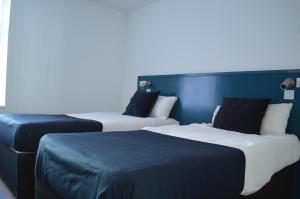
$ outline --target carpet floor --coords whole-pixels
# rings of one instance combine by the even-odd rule
[[[15,199],[12,194],[8,189],[4,183],[3,183],[1,179],[0,180],[0,199]]]

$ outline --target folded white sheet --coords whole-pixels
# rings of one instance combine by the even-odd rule
[[[300,156],[300,143],[297,137],[291,134],[279,135],[262,135],[264,136],[250,134],[246,134],[218,129],[212,127],[208,124],[192,124],[187,126],[174,125],[158,127],[149,127],[144,129],[154,132],[177,137],[193,140],[216,144],[227,146],[239,149],[243,151],[246,158],[245,181],[244,188],[241,194],[244,195],[249,195],[257,191],[270,181],[272,175],[284,168],[298,161]]]
[[[103,131],[121,131],[138,130],[143,128],[144,127],[154,127],[166,125],[179,124],[178,121],[175,120],[171,118],[166,119],[158,118],[152,118],[150,117],[144,118],[129,116],[120,114],[122,113],[112,112],[95,112],[94,113],[90,113],[70,114],[67,115],[78,118],[85,119],[93,120],[101,122],[103,125]]]

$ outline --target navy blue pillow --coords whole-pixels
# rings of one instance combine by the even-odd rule
[[[161,92],[148,92],[137,90],[131,99],[130,102],[127,107],[125,113],[124,111],[123,115],[127,115],[139,117],[147,117],[149,116],[154,105],[160,93]]]
[[[260,130],[262,122],[264,116],[271,99],[258,99],[236,98],[224,98],[222,105],[220,109],[215,118],[214,122],[213,127],[222,129],[244,133],[253,134],[260,134]]]

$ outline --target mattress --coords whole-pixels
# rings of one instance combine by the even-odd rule
[[[169,118],[168,119],[156,118],[148,117],[144,118],[125,115],[120,114],[122,113],[112,112],[96,112],[92,113],[69,114],[68,115],[70,116],[82,119],[86,119],[98,121],[102,123],[103,125],[103,130],[104,132],[113,131],[123,131],[138,130],[144,127],[155,127],[162,126],[166,125],[179,124],[175,119]]]
[[[218,129],[212,127],[208,124],[192,124],[184,126],[173,125],[162,127],[143,128],[146,130],[162,134],[193,140],[227,146],[239,149],[244,152],[246,159],[245,180],[242,195],[249,195],[257,191],[270,181],[271,178],[274,174],[287,166],[291,165],[299,160],[300,154],[300,144],[298,138],[294,134],[274,135],[263,135],[265,136],[250,134],[246,134]]]

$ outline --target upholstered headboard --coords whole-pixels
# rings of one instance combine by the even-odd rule
[[[295,78],[300,77],[300,70],[277,70],[275,71],[228,72],[222,73],[183,74],[175,75],[165,75],[143,76],[138,76],[138,86],[140,81],[151,81],[152,85],[151,89],[156,91],[160,90],[162,95],[176,95],[179,99],[170,116],[178,120],[181,124],[200,123],[204,122],[207,123],[211,122],[213,112],[217,105],[221,104],[223,97],[236,97],[259,98],[271,98],[273,103],[289,102],[294,104],[286,132],[296,134],[300,139],[300,88],[295,88],[295,101],[284,100],[284,92],[280,89],[280,85],[285,79],[290,77]],[[294,184],[300,186],[300,164],[298,163],[295,176],[296,182]],[[296,191],[295,198],[300,198],[300,191]]]

